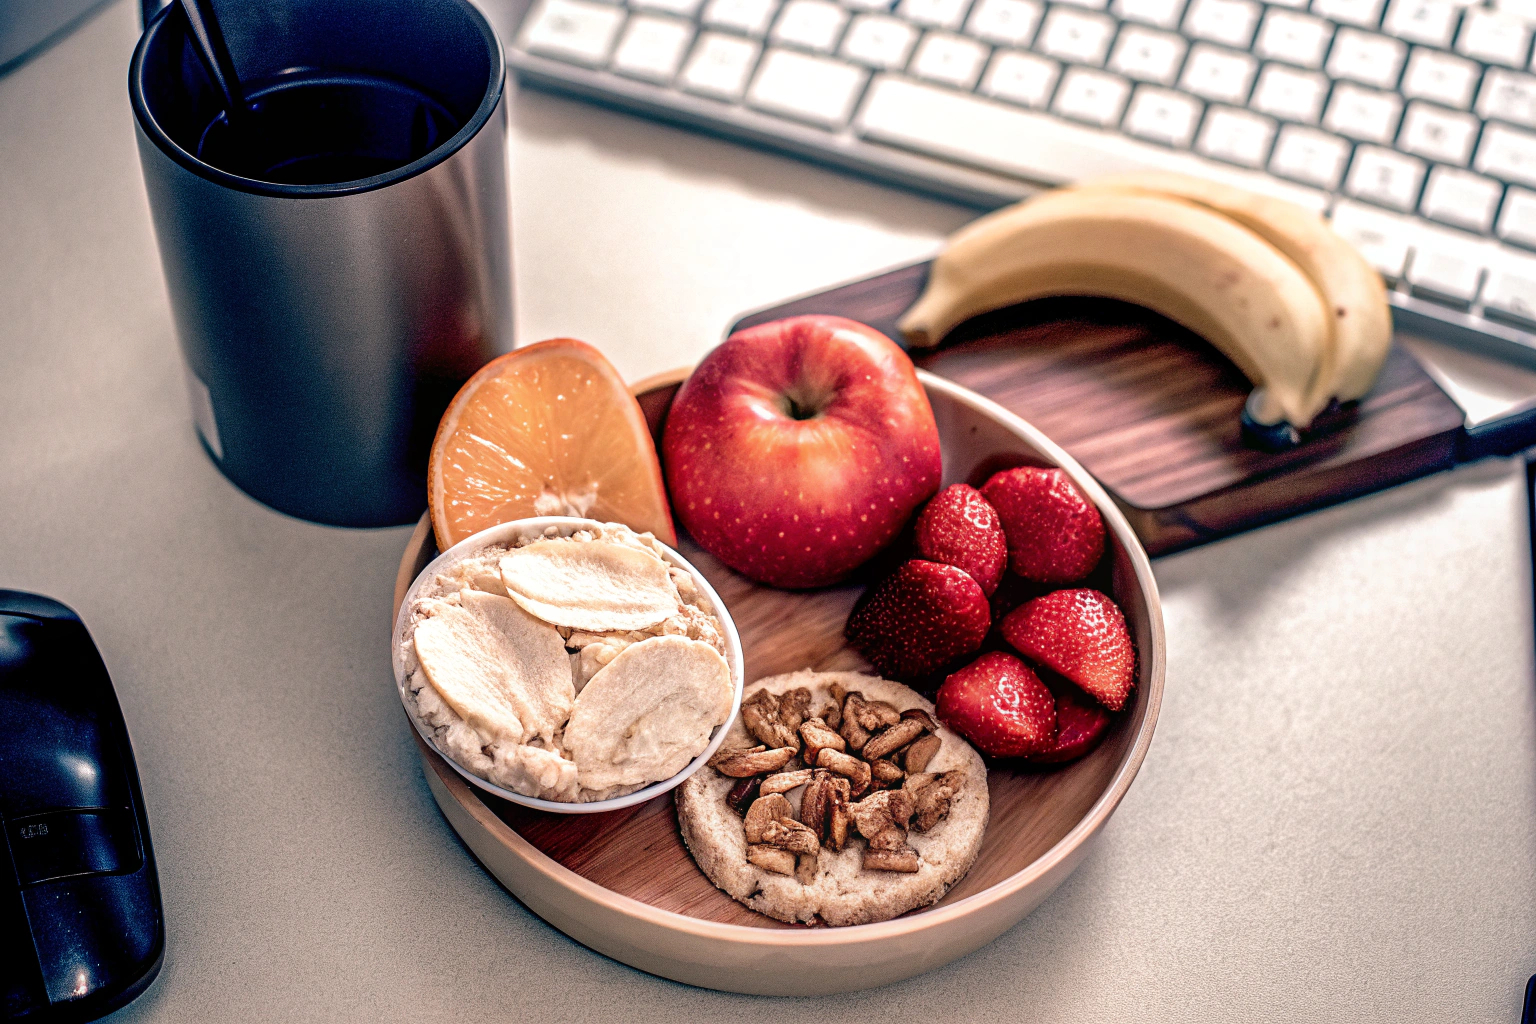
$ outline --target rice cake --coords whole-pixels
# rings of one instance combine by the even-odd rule
[[[841,853],[822,847],[815,875],[808,884],[749,862],[743,818],[726,803],[726,795],[738,780],[707,766],[690,776],[674,793],[683,841],[699,866],[715,885],[750,908],[783,921],[851,925],[887,920],[939,900],[969,870],[979,852],[987,824],[989,804],[985,765],[977,752],[956,733],[940,725],[941,748],[924,770],[931,772],[961,771],[965,780],[943,821],[926,833],[910,832],[907,842],[920,858],[916,873],[863,870],[862,861],[867,843],[852,830]],[[832,701],[828,690],[834,683],[872,700],[886,701],[900,710],[919,709],[934,716],[934,706],[910,688],[881,678],[850,672],[821,673],[803,670],[765,679],[746,688],[745,701],[761,689],[777,695],[804,686],[812,691],[811,713]],[[720,750],[757,745],[738,716]],[[798,811],[801,786],[786,795]]]

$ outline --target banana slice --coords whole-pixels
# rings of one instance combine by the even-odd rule
[[[1134,190],[1077,188],[1050,192],[982,218],[957,232],[933,264],[926,290],[898,325],[913,347],[935,346],[952,328],[975,315],[1040,297],[1087,296],[1117,299],[1145,306],[1199,334],[1229,358],[1256,384],[1265,388],[1270,401],[1290,423],[1305,427],[1327,403],[1320,380],[1332,337],[1329,311],[1308,274],[1266,239],[1230,217],[1182,199]]]
[[[1165,172],[1151,172],[1099,178],[1083,184],[1082,189],[1115,189],[1172,196],[1202,205],[1229,217],[1260,235],[1298,265],[1313,280],[1330,312],[1332,335],[1311,403],[1323,408],[1333,397],[1346,402],[1363,397],[1375,383],[1386,358],[1392,337],[1392,320],[1386,290],[1379,275],[1352,246],[1315,213],[1280,199],[1194,177]]]

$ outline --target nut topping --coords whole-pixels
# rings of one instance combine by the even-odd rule
[[[818,836],[824,835],[827,793],[830,787],[831,773],[824,769],[818,769],[813,771],[801,799],[800,820]]]
[[[896,851],[906,849],[908,844],[905,831],[893,826],[878,832],[873,836],[869,838],[868,845],[870,850]]]
[[[805,721],[800,727],[800,734],[804,740],[804,759],[807,764],[816,764],[820,749],[829,748],[841,752],[846,749],[845,739],[828,726],[825,721],[819,718],[812,718]]]
[[[921,723],[925,732],[932,733],[937,731],[938,725],[927,712],[919,708],[913,708],[901,712],[902,720],[914,719]]]
[[[821,718],[831,730],[838,730],[842,721],[841,705],[835,703],[828,703],[816,716]]]
[[[923,734],[924,730],[921,722],[915,718],[902,719],[898,724],[888,727],[867,741],[862,753],[867,760],[873,761],[887,756],[905,746]]]
[[[883,789],[900,785],[905,778],[907,774],[890,760],[876,760],[870,762],[873,787]]]
[[[748,845],[746,855],[749,862],[769,871],[786,875],[794,875],[796,866],[796,857],[787,851],[760,845]]]
[[[858,832],[868,840],[891,828],[905,828],[913,810],[913,803],[901,789],[878,792],[850,806],[850,817]]]
[[[801,687],[786,692],[779,698],[778,720],[790,730],[797,730],[808,716],[811,699],[810,689]]]
[[[874,732],[882,728],[896,725],[900,720],[900,714],[894,706],[884,701],[868,701],[863,699],[862,694],[850,694],[850,698],[857,696],[857,702],[850,701],[851,707],[845,704],[844,715],[852,715],[865,730]]]
[[[706,762],[708,767],[716,768],[724,761],[736,755],[760,753],[766,750],[765,746],[759,745],[748,748],[726,749],[719,750]]]
[[[741,714],[744,725],[753,736],[769,748],[791,747],[798,751],[799,741],[795,727],[787,726],[780,718],[781,699],[762,688],[741,704]]]
[[[908,746],[904,754],[904,763],[906,770],[910,775],[923,772],[941,747],[942,741],[937,735],[929,734],[921,737]]]
[[[903,789],[912,795],[914,813],[911,828],[919,832],[927,832],[938,824],[949,812],[952,799],[964,785],[965,777],[964,772],[956,770],[937,775],[926,773],[909,777]]]
[[[920,861],[916,852],[910,849],[899,851],[892,851],[869,849],[864,854],[862,866],[865,870],[878,870],[908,873],[916,873],[920,868]]]
[[[759,844],[764,843],[767,827],[775,821],[782,819],[793,819],[793,809],[786,798],[778,794],[758,798],[749,808],[744,819],[744,829],[748,843]]]
[[[872,777],[871,768],[867,762],[829,748],[822,748],[818,755],[817,766],[831,771],[850,779],[853,797],[859,797],[868,791]]]
[[[767,776],[761,780],[761,791],[762,795],[786,793],[805,784],[810,781],[812,774],[812,769],[801,769],[793,771],[781,772]]]
[[[729,806],[739,814],[745,814],[747,809],[758,797],[761,778],[757,776],[751,776],[742,779],[734,784],[728,793],[726,799]]]
[[[767,824],[762,835],[762,844],[800,854],[815,854],[819,852],[820,843],[815,833],[806,825],[791,818],[776,818]]]
[[[784,767],[796,753],[796,747],[781,747],[776,749],[765,750],[749,753],[736,753],[720,762],[714,767],[722,774],[737,778],[774,772]]]
[[[845,847],[850,816],[849,804],[850,788],[846,779],[835,779],[829,789],[824,803],[825,813],[823,842],[831,849],[840,852]]]

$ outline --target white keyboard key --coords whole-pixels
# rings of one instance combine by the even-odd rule
[[[845,9],[827,0],[787,0],[775,24],[771,36],[774,41],[804,47],[818,52],[831,53],[848,18]]]
[[[1266,15],[1253,50],[1262,58],[1282,61],[1308,68],[1320,68],[1334,30],[1330,22],[1308,15],[1271,8]]]
[[[869,74],[865,69],[843,62],[786,50],[769,49],[745,97],[749,106],[830,128],[840,128],[847,122]]]
[[[990,53],[989,48],[970,39],[946,33],[929,32],[924,37],[912,59],[910,71],[919,77],[969,90],[974,87]]]
[[[1389,281],[1394,282],[1402,277],[1410,245],[1409,240],[1415,233],[1414,223],[1367,206],[1341,199],[1335,206],[1329,219],[1334,230],[1352,244],[1370,264]]]
[[[1485,128],[1473,163],[1474,169],[1507,182],[1536,185],[1536,135],[1498,124],[1488,124]]]
[[[1536,77],[1491,67],[1485,75],[1477,102],[1476,111],[1482,118],[1500,120],[1536,128]]]
[[[908,23],[897,18],[875,14],[863,14],[855,18],[842,43],[841,52],[843,56],[873,67],[885,69],[904,67],[918,36],[918,31]]]
[[[1183,22],[1183,31],[1186,35],[1237,48],[1246,48],[1251,42],[1262,11],[1259,5],[1248,0],[1192,0]]]
[[[1401,210],[1412,210],[1416,204],[1425,169],[1424,162],[1388,149],[1371,146],[1358,146],[1343,191],[1352,196]]]
[[[742,95],[749,77],[757,61],[760,50],[759,44],[737,37],[718,33],[706,32],[701,34],[679,79],[681,85],[689,91],[721,99],[737,99]]]
[[[1246,100],[1257,64],[1252,57],[1244,53],[1223,50],[1204,44],[1197,44],[1192,51],[1183,73],[1180,88],[1203,98],[1240,105]]]
[[[1529,249],[1536,249],[1536,193],[1512,186],[1508,189],[1496,230],[1501,238]]]
[[[703,23],[708,26],[733,30],[757,37],[764,35],[773,16],[777,9],[779,0],[708,0],[702,16]]]
[[[1094,10],[1103,10],[1108,7],[1109,0],[1057,0],[1057,2],[1067,3],[1073,6]]]
[[[1291,125],[1286,125],[1281,128],[1269,167],[1271,171],[1284,177],[1331,191],[1337,189],[1350,153],[1351,145],[1346,140],[1314,129]]]
[[[1458,113],[1416,101],[1410,103],[1404,117],[1397,145],[1399,149],[1445,163],[1465,166],[1470,156],[1481,125],[1476,118],[1468,114]]]
[[[857,10],[881,13],[889,13],[893,4],[893,0],[841,0],[844,6]]]
[[[1111,70],[1135,79],[1165,85],[1173,84],[1184,56],[1187,44],[1179,36],[1134,25],[1127,25],[1121,31],[1107,65]]]
[[[629,7],[637,9],[672,14],[686,18],[693,18],[701,5],[701,0],[630,0]]]
[[[1178,148],[1188,148],[1202,113],[1202,104],[1187,95],[1149,85],[1140,85],[1136,89],[1124,118],[1122,126],[1128,134]]]
[[[1518,68],[1523,67],[1531,48],[1531,27],[1525,20],[1516,16],[1483,8],[1470,8],[1466,11],[1455,45],[1456,51],[1476,60],[1491,64],[1500,64]]]
[[[855,122],[859,134],[885,143],[1030,180],[1058,183],[1139,170],[1159,170],[1203,177],[1282,198],[1321,213],[1329,200],[1328,194],[1257,172],[1198,157],[1194,154],[1068,122],[1055,116],[886,73],[873,80]]]
[[[1065,61],[1094,65],[1102,65],[1116,26],[1114,21],[1106,16],[1054,6],[1047,15],[1034,48],[1047,55]]]
[[[544,0],[525,20],[519,36],[521,47],[531,53],[541,54],[595,67],[605,61],[626,15],[622,9],[583,0]]]
[[[614,54],[611,65],[614,70],[627,75],[660,82],[671,81],[695,32],[692,23],[673,18],[636,14],[630,18]]]
[[[1415,294],[1463,307],[1469,306],[1476,299],[1482,275],[1482,269],[1477,263],[1458,254],[1446,252],[1436,247],[1421,245],[1415,248],[1408,272],[1408,280]]]
[[[1503,193],[1503,186],[1496,181],[1462,170],[1436,166],[1430,173],[1420,205],[1420,212],[1432,219],[1485,234],[1490,230]]]
[[[1284,120],[1313,124],[1317,122],[1330,84],[1327,78],[1318,73],[1301,71],[1279,64],[1267,64],[1261,72],[1249,105],[1254,109]]]
[[[971,0],[901,0],[896,12],[901,16],[911,21],[925,26],[952,30],[959,29]]]
[[[1460,109],[1469,109],[1481,71],[1479,65],[1465,59],[1415,46],[1410,56],[1400,88],[1401,93],[1410,98],[1422,98]]]
[[[1519,321],[1524,325],[1536,324],[1536,274],[1522,274],[1496,270],[1491,274],[1484,292],[1483,301],[1489,312]]]
[[[1311,8],[1312,12],[1335,21],[1371,28],[1376,27],[1380,21],[1382,0],[1312,0]]]
[[[1043,109],[1048,103],[1060,73],[1060,64],[1031,53],[1000,50],[995,53],[980,86],[980,91],[988,95],[1028,107]]]
[[[1026,47],[1033,37],[1043,12],[1042,5],[1032,0],[981,0],[973,8],[965,28],[967,34],[998,45],[1016,47]]]
[[[1122,19],[1166,29],[1173,29],[1178,25],[1186,0],[1114,0],[1112,12]]]
[[[1456,23],[1462,5],[1444,0],[1392,0],[1382,26],[1384,32],[1392,37],[1445,49],[1450,48]]]
[[[1202,130],[1195,146],[1196,150],[1208,156],[1242,166],[1258,168],[1264,165],[1276,128],[1274,120],[1241,110],[1221,107],[1213,107],[1208,110]]]
[[[1348,83],[1341,83],[1335,86],[1323,123],[1326,129],[1361,141],[1390,143],[1397,127],[1402,101],[1396,94],[1371,91]]]
[[[1346,79],[1383,89],[1393,88],[1397,83],[1407,50],[1403,43],[1384,36],[1348,28],[1338,30],[1326,69],[1329,75],[1336,79]]]
[[[1130,92],[1130,83],[1123,79],[1103,72],[1081,67],[1072,67],[1065,72],[1051,109],[1067,117],[1100,127],[1110,127],[1118,122]]]

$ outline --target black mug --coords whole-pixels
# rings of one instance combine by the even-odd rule
[[[426,506],[425,468],[436,423],[458,387],[492,355],[511,348],[512,325],[503,51],[491,27],[467,0],[265,0],[221,6],[218,19],[250,107],[233,126],[199,59],[181,6],[167,6],[151,19],[133,55],[129,82],[143,173],[192,398],[193,416],[205,447],[228,478],[259,501],[301,518],[345,526],[380,526],[412,522]]]

